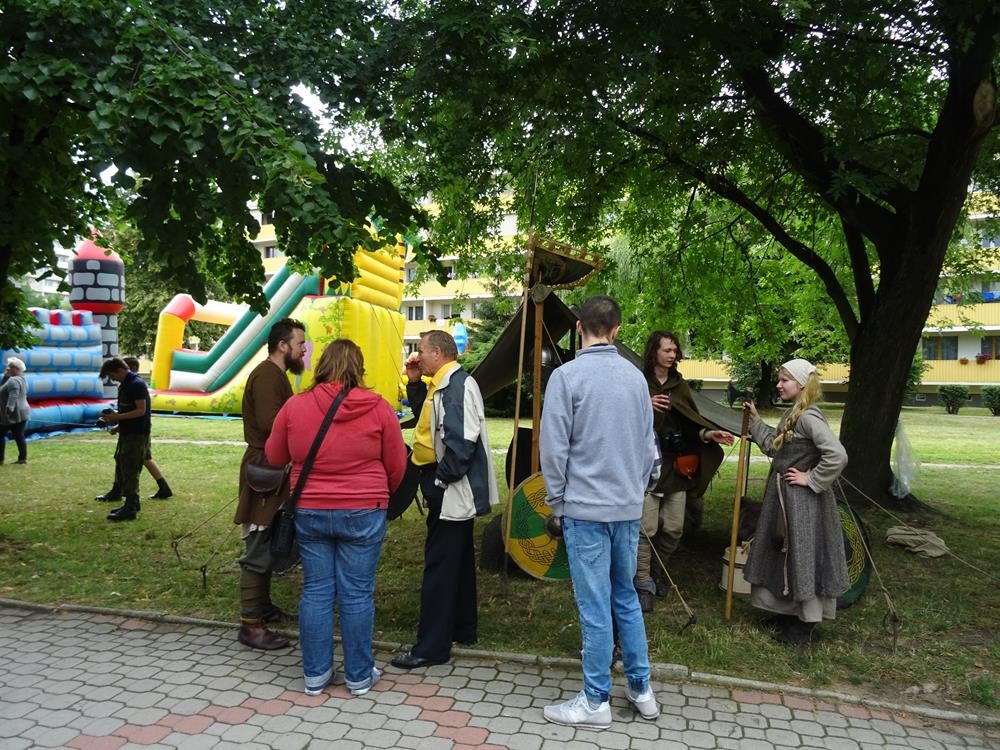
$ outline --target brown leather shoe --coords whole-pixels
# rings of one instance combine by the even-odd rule
[[[251,648],[262,650],[273,650],[285,648],[290,645],[289,639],[271,632],[262,624],[245,624],[240,627],[238,638],[239,642]]]

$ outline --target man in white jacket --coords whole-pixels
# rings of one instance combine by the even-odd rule
[[[469,645],[477,640],[476,572],[473,533],[475,516],[488,514],[499,498],[488,442],[483,401],[478,385],[457,363],[457,347],[451,335],[441,329],[422,333],[418,356],[407,361],[407,397],[417,419],[411,460],[420,473],[420,488],[428,511],[420,617],[416,642],[408,651],[392,659],[391,665],[406,670],[449,661],[453,642]],[[430,377],[429,386],[421,380],[421,374]]]

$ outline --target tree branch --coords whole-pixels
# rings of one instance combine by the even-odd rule
[[[830,266],[814,251],[791,236],[774,216],[726,177],[710,172],[673,151],[658,135],[641,127],[630,123],[620,116],[614,115],[615,124],[624,131],[654,146],[654,151],[668,163],[694,178],[721,197],[742,208],[751,215],[784,247],[797,259],[815,272],[823,284],[838,312],[849,340],[853,340],[858,327],[858,320],[842,286]]]
[[[775,90],[765,71],[759,68],[740,67],[734,61],[764,129],[772,135],[786,156],[811,187],[835,210],[872,240],[878,248],[889,247],[895,215],[856,189],[836,182],[834,176],[843,166],[891,183],[892,187],[879,196],[894,207],[898,213],[909,204],[910,190],[890,176],[854,162],[837,162],[829,156],[830,146],[822,132],[784,100]]]
[[[928,147],[926,160],[915,195],[912,225],[908,229],[916,234],[929,236],[947,228],[949,237],[957,215],[966,198],[967,186],[981,146],[990,130],[998,124],[997,87],[993,65],[997,49],[996,36],[1000,28],[1000,10],[994,5],[990,11],[975,19],[965,19],[969,27],[952,29],[953,56],[949,66],[947,92]],[[970,31],[972,40],[959,42],[958,38]]]
[[[942,60],[946,58],[946,50],[932,45],[926,45],[913,42],[868,34],[863,35],[826,26],[791,20],[787,20],[783,23],[785,27],[796,32],[805,32],[809,34],[817,34],[834,39],[840,39],[859,42],[865,44],[880,45],[912,50],[934,56]]]
[[[859,316],[862,321],[868,319],[875,301],[875,291],[863,235],[857,228],[851,225],[841,218],[841,223],[849,252],[854,283],[858,302]]]

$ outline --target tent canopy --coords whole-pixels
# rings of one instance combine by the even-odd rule
[[[472,373],[484,397],[489,397],[517,379],[523,308],[523,302],[490,351]],[[546,298],[543,310],[543,345],[559,351],[558,342],[576,326],[577,316],[557,295],[551,294]],[[694,399],[700,414],[717,427],[739,435],[742,427],[742,412],[716,402],[698,392],[693,392]],[[531,337],[534,327],[536,305],[529,300],[525,330],[528,334],[523,345],[525,362],[530,362],[533,352],[533,341]],[[640,355],[621,343],[616,343],[616,347],[621,355],[641,369],[642,361]]]

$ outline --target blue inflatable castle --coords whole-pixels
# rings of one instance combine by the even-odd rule
[[[117,314],[124,305],[124,265],[117,254],[99,247],[90,239],[79,244],[71,261],[69,277],[72,287],[70,298],[73,310],[52,310],[29,308],[37,321],[33,333],[39,342],[31,349],[2,351],[1,360],[15,355],[25,361],[29,403],[32,410],[26,429],[28,433],[93,425],[116,391],[106,391],[98,375],[105,358],[118,355],[117,336]]]

